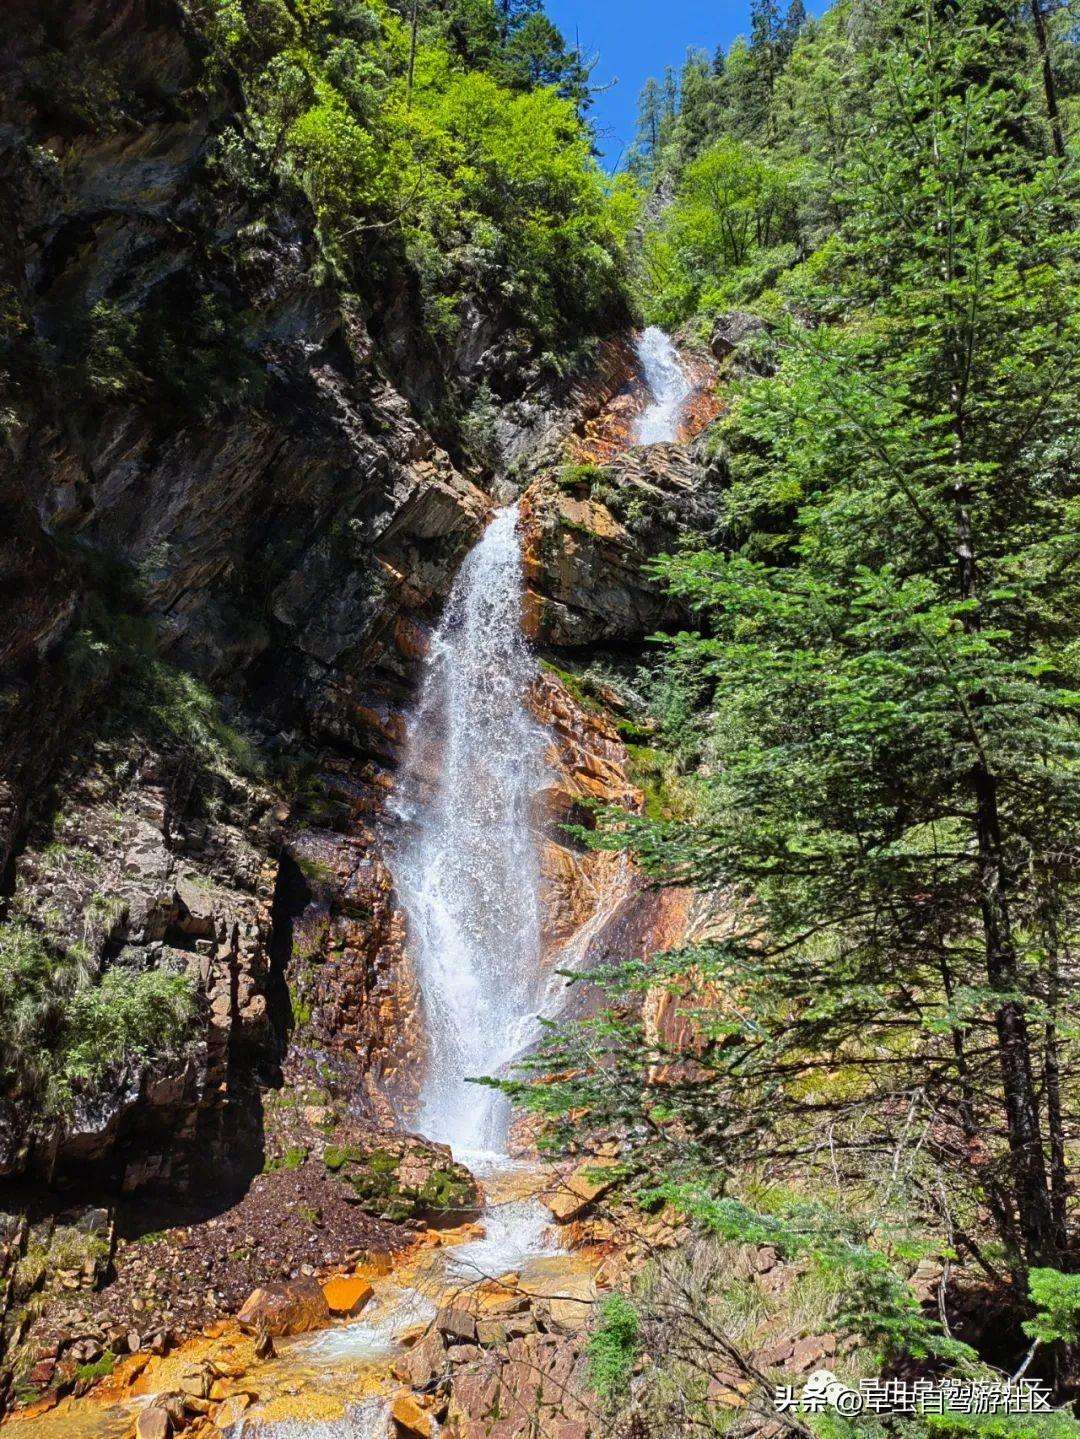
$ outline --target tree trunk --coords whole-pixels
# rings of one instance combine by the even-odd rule
[[[411,35],[407,82],[406,108],[410,110],[411,106],[414,78],[414,73],[418,34],[418,14],[419,0],[413,0],[411,15]]]
[[[1004,997],[994,1016],[1006,1114],[1008,1141],[1019,1232],[1023,1240],[1026,1260],[1030,1263],[1044,1262],[1056,1253],[1055,1232],[1032,1063],[1030,1038],[1026,1018],[1017,995],[1020,979],[1008,908],[1007,885],[997,792],[999,783],[982,753],[970,771],[974,799],[981,914],[984,937],[986,975],[991,988]],[[954,487],[955,539],[960,595],[965,600],[978,600],[977,574],[968,487],[961,481]],[[963,453],[963,424],[957,404],[957,458]],[[987,703],[984,695],[971,698],[975,715]],[[977,610],[965,622],[974,630],[980,626]]]
[[[1044,1081],[1046,1096],[1048,1140],[1050,1167],[1050,1195],[1056,1245],[1063,1251],[1067,1243],[1067,1199],[1068,1177],[1061,1094],[1060,1062],[1056,1021],[1060,997],[1060,980],[1057,927],[1052,896],[1048,919],[1049,949],[1047,965],[1047,1001],[1048,1017],[1044,1034]]]
[[[1040,0],[1031,0],[1033,18],[1041,64],[1047,115],[1050,126],[1054,153],[1060,158],[1064,158],[1066,152],[1056,93],[1056,84],[1050,57],[1044,16]]]

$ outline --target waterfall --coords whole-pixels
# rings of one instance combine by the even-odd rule
[[[406,911],[410,946],[421,984],[428,1050],[426,1076],[415,1128],[462,1151],[497,1148],[504,1142],[508,1106],[496,1091],[464,1082],[470,1076],[490,1075],[519,1050],[521,1027],[535,1008],[539,989],[540,859],[536,829],[547,736],[526,708],[526,693],[537,672],[522,630],[523,570],[515,506],[498,511],[457,575],[425,664],[418,702],[409,724],[404,769],[395,808],[406,823],[406,837],[392,861],[394,879]]]
[[[634,443],[645,445],[676,440],[682,408],[691,391],[691,384],[683,370],[675,347],[669,337],[657,327],[648,327],[637,339],[636,348],[652,401],[635,423]]]

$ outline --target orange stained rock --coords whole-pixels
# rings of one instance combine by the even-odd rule
[[[338,1274],[323,1283],[323,1293],[331,1314],[335,1316],[343,1316],[356,1314],[369,1302],[374,1292],[372,1284],[360,1275],[347,1276]]]
[[[395,1396],[391,1406],[391,1414],[396,1424],[412,1439],[432,1439],[436,1431],[436,1425],[432,1415],[422,1408],[418,1398],[411,1391],[402,1390]]]
[[[552,1189],[542,1196],[543,1202],[556,1219],[562,1222],[577,1218],[594,1200],[601,1196],[611,1187],[613,1180],[601,1173],[606,1168],[603,1160],[593,1160],[581,1165],[571,1173],[561,1177]]]

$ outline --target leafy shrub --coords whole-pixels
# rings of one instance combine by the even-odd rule
[[[119,396],[132,387],[140,378],[132,357],[138,336],[135,319],[115,305],[102,300],[93,305],[87,320],[84,339],[86,377],[93,394],[103,400]]]
[[[0,1028],[0,1087],[16,1095],[47,1095],[55,1086],[55,1055],[65,1031],[68,1006],[76,990],[89,983],[93,964],[88,953],[76,947],[61,953],[50,947],[39,932],[22,922],[0,923],[0,1012],[5,1017]]]
[[[640,1346],[639,1314],[629,1300],[621,1294],[612,1294],[599,1305],[600,1323],[590,1336],[587,1347],[587,1371],[592,1388],[606,1402],[611,1403],[626,1390]]]
[[[194,1012],[193,982],[189,976],[165,970],[153,970],[135,974],[119,969],[109,969],[98,985],[77,991],[68,1005],[62,1054],[62,1074],[67,1085],[94,1085],[116,1068],[176,1051],[187,1035]]]
[[[319,217],[351,214],[357,198],[369,192],[381,166],[372,136],[354,117],[348,106],[331,86],[321,87],[319,102],[304,112],[291,126],[288,136],[290,148],[304,188]]]
[[[424,324],[435,341],[452,341],[462,298],[470,294],[502,306],[558,351],[573,347],[578,334],[625,303],[626,244],[637,210],[637,188],[625,177],[610,182],[597,165],[578,108],[586,99],[579,65],[550,22],[537,20],[511,37],[501,36],[490,4],[467,16],[459,4],[451,19],[422,16],[417,48],[401,15],[353,0],[303,5],[291,13],[277,0],[223,0],[200,18],[213,48],[212,68],[238,71],[247,103],[243,126],[222,136],[216,158],[219,174],[253,194],[265,190],[268,176],[302,191],[315,213],[324,260],[349,282],[382,266],[403,263],[412,271]]]
[[[76,1380],[92,1381],[106,1377],[113,1372],[116,1362],[116,1356],[113,1352],[106,1350],[97,1361],[80,1365],[76,1371]]]
[[[555,477],[558,487],[567,493],[578,496],[590,493],[595,485],[604,479],[604,471],[601,466],[589,463],[582,464],[566,464],[561,466]]]
[[[28,1101],[50,1114],[69,1109],[77,1093],[89,1091],[127,1064],[163,1057],[178,1050],[189,1032],[194,1013],[194,984],[187,975],[158,970],[134,974],[118,969],[108,970],[98,985],[93,983],[94,966],[88,953],[77,945],[62,950],[24,922],[0,924],[0,1009],[6,1020],[0,1028],[0,1088],[13,1097]]]

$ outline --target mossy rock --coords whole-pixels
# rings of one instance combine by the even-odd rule
[[[468,1170],[454,1161],[448,1148],[416,1140],[387,1137],[368,1142],[327,1145],[322,1156],[327,1171],[344,1187],[345,1197],[368,1213],[397,1222],[418,1218],[434,1224],[456,1225],[476,1216],[482,1201],[476,1181]]]

